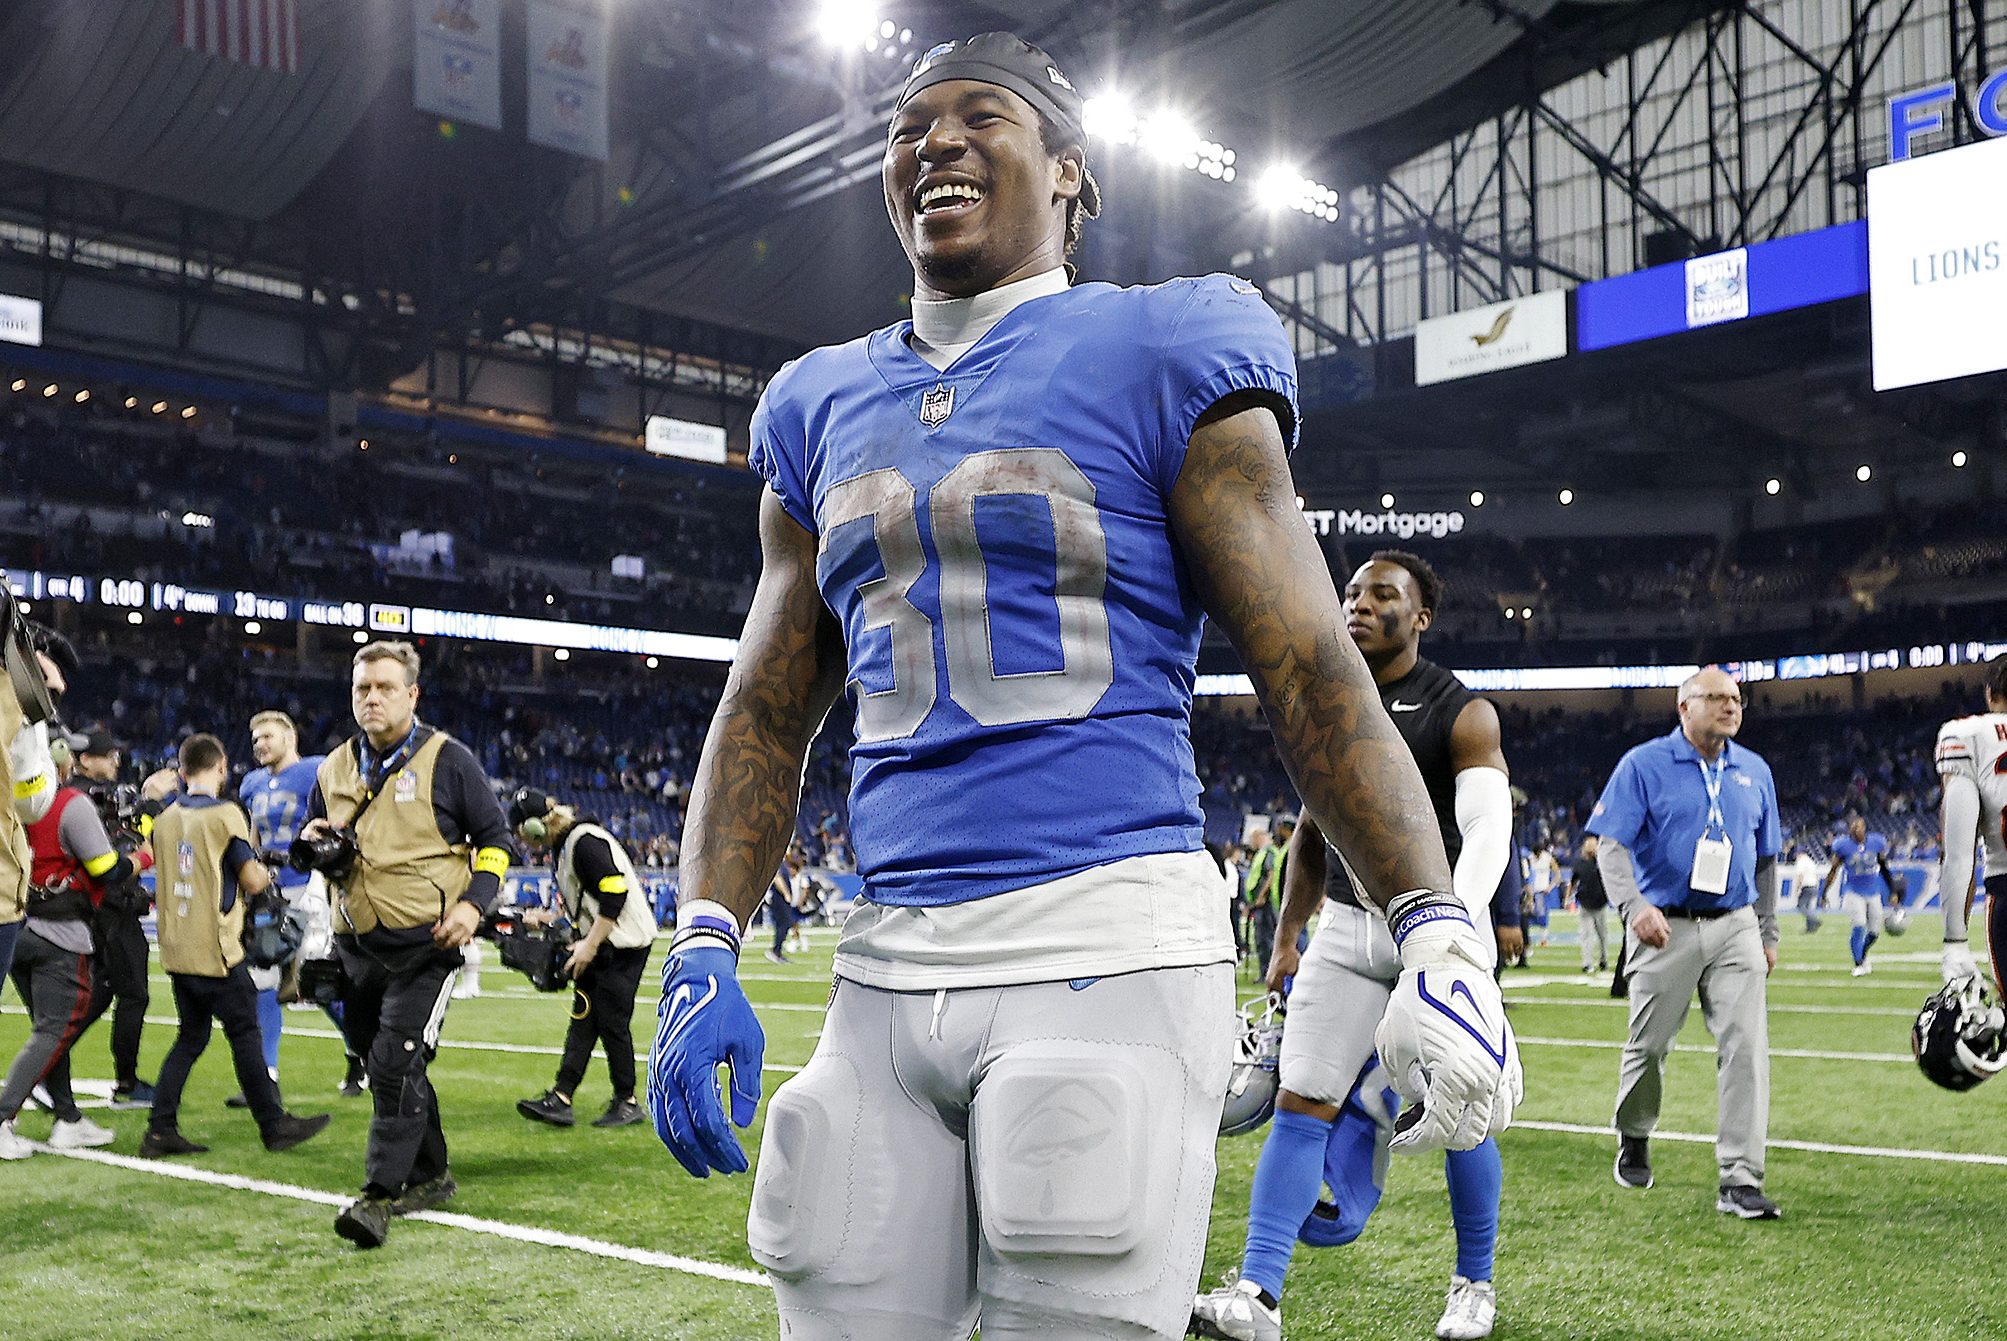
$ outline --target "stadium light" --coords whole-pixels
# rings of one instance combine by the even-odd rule
[[[1859,482],[1866,483],[1872,478],[1872,470],[1870,465],[1866,464],[1862,464],[1857,469],[1855,473],[1856,478]]]
[[[151,408],[151,412],[157,415],[165,412],[168,407],[166,401],[162,400],[154,403]]]
[[[650,669],[655,669],[659,667],[660,662],[658,657],[652,655],[646,658],[646,666]]]
[[[124,402],[124,407],[128,410],[134,409],[138,405],[137,397],[128,395]]]
[[[357,630],[352,633],[352,641],[356,644],[364,644],[368,642],[369,637],[366,631],[361,630]]]
[[[569,649],[563,648],[558,648],[553,652],[554,659],[560,662],[565,662],[569,660],[571,655]]]
[[[183,408],[181,412],[181,417],[185,419],[189,419],[195,416],[197,412],[197,408],[192,404]]]
[[[25,390],[27,383],[26,378],[15,378],[11,385],[11,390],[17,393]]]
[[[195,511],[187,511],[182,514],[180,520],[183,525],[190,528],[201,529],[214,528],[214,518],[207,514]]]
[[[1503,612],[1504,616],[1508,620],[1512,620],[1516,618],[1516,613],[1511,607],[1506,607]]]
[[[845,47],[859,45],[874,37],[879,23],[870,0],[822,0],[816,23],[817,30],[824,40],[832,45]]]
[[[547,593],[544,599],[547,606],[553,606],[555,603],[555,597],[553,593]]]
[[[1529,620],[1532,616],[1533,610],[1529,607],[1522,607],[1520,611],[1520,617],[1524,620]]]
[[[1083,103],[1083,126],[1089,137],[1115,144],[1130,145],[1136,142],[1139,127],[1136,113],[1127,99],[1119,93],[1112,92],[1088,98]]]
[[[244,623],[244,632],[248,635],[256,635],[262,632],[262,627],[259,621],[251,620]]]
[[[82,404],[88,402],[91,397],[91,392],[86,388],[77,390],[73,398],[75,403]]]
[[[1781,481],[1774,477],[1766,480],[1765,485],[1765,490],[1766,494],[1773,496],[1777,495],[1780,491],[1781,487]]]
[[[1953,452],[1951,459],[1951,463],[1954,468],[1964,468],[1968,461],[1968,455],[1963,449]]]
[[[1266,170],[1257,182],[1256,201],[1271,212],[1290,208],[1327,223],[1336,221],[1339,216],[1339,197],[1336,190],[1304,176],[1292,167],[1279,165]]]
[[[129,625],[137,626],[143,623],[143,615],[137,610],[127,612],[127,621]]]
[[[369,448],[370,444],[368,439],[364,438],[359,440],[358,446],[360,450],[366,452]]]
[[[55,396],[59,389],[58,385],[54,383],[46,384],[42,393],[45,398]]]
[[[1484,505],[1485,501],[1485,494],[1480,490],[1474,490],[1470,495],[1469,501],[1471,506],[1476,507],[1480,507]]]
[[[1575,499],[1575,492],[1570,488],[1562,488],[1557,495],[1560,505],[1565,506],[1571,505]]]
[[[1380,503],[1383,508],[1392,508],[1395,504],[1395,495],[1390,492],[1381,494]]]

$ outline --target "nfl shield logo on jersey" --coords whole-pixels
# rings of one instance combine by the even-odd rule
[[[924,393],[919,414],[920,421],[929,428],[937,427],[947,419],[953,411],[955,400],[955,387],[944,384],[936,384]]]

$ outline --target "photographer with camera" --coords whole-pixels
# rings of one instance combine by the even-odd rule
[[[0,571],[0,659],[9,685],[0,690],[0,740],[7,744],[0,758],[0,785],[7,787],[12,806],[0,808],[0,978],[10,971],[17,942],[25,921],[33,860],[26,827],[43,817],[53,803],[57,783],[55,765],[50,752],[49,725],[67,683],[62,666],[35,645],[35,626],[22,615],[12,596],[4,571]]]
[[[18,934],[11,971],[17,989],[32,1018],[32,1032],[13,1061],[0,1088],[0,1159],[21,1159],[33,1152],[13,1125],[33,1089],[49,1080],[89,1021],[93,994],[93,924],[108,887],[123,887],[136,876],[132,860],[115,849],[95,807],[79,787],[56,784],[46,811],[25,829],[32,861],[25,919]],[[56,1120],[49,1143],[59,1148],[89,1148],[110,1144],[114,1133],[84,1117],[60,1080],[49,1092]],[[32,626],[33,648],[48,698],[59,701],[77,664],[73,649],[54,631]],[[60,782],[51,757],[49,782]]]
[[[111,1053],[114,1072],[113,1108],[146,1109],[153,1103],[153,1087],[139,1078],[138,1067],[145,1014],[149,1004],[149,945],[141,922],[149,901],[135,873],[130,879],[108,886],[91,922],[93,942],[93,995],[79,1034],[112,1009]],[[151,823],[150,807],[142,807],[137,790],[118,785],[123,748],[108,732],[98,728],[82,737],[75,754],[73,783],[89,797],[115,849],[144,869],[147,863],[141,855]],[[66,1102],[70,1093],[68,1054],[58,1061],[47,1082],[51,1096]]]
[[[635,1096],[635,1061],[631,1027],[636,994],[654,940],[655,924],[630,855],[607,829],[534,789],[523,788],[512,797],[508,819],[514,831],[531,849],[553,853],[552,869],[559,896],[557,914],[577,936],[561,969],[574,982],[574,1001],[555,1085],[539,1098],[518,1100],[517,1109],[525,1118],[561,1127],[574,1126],[572,1099],[585,1074],[596,1042],[604,1049],[613,1093],[605,1113],[591,1125],[606,1128],[634,1125],[644,1118]]]
[[[336,890],[335,941],[348,982],[342,997],[347,1038],[364,1055],[374,1106],[362,1195],[336,1217],[338,1234],[367,1249],[386,1242],[391,1216],[435,1207],[454,1194],[437,1095],[427,1074],[465,946],[496,899],[513,854],[506,817],[478,763],[466,746],[418,720],[420,656],[408,642],[377,641],[358,649],[351,668],[352,711],[361,733],[325,757],[309,802],[309,817],[289,859],[297,867],[321,871]]]
[[[241,809],[219,797],[228,776],[228,761],[221,742],[213,735],[197,734],[184,741],[178,751],[182,791],[153,823],[156,852],[163,855],[158,882],[158,933],[162,965],[170,977],[179,1023],[178,1034],[164,1062],[140,1154],[146,1158],[205,1151],[207,1147],[184,1137],[178,1127],[179,1100],[192,1066],[208,1045],[213,1023],[222,1024],[238,1080],[268,1151],[281,1152],[314,1137],[330,1123],[328,1114],[300,1117],[286,1112],[261,1056],[256,997],[243,945],[247,902],[268,890],[272,877],[251,846],[247,819]]]

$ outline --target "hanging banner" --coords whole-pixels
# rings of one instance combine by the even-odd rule
[[[1873,386],[1879,391],[2007,369],[2007,331],[2001,316],[2007,309],[2007,138],[1985,141],[1873,168],[1868,175]]]
[[[414,105],[420,110],[453,120],[497,130],[501,129],[499,0],[413,0],[413,57]]]
[[[1424,385],[1566,357],[1568,350],[1567,301],[1565,290],[1539,293],[1419,322],[1415,337],[1416,385]]]
[[[531,0],[528,11],[528,137],[532,142],[580,156],[603,160],[608,157],[608,116],[606,25],[604,17],[540,0]]]

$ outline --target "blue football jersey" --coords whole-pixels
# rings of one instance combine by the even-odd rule
[[[1886,855],[1888,844],[1886,836],[1879,832],[1869,832],[1863,841],[1857,842],[1849,835],[1843,835],[1833,844],[1833,853],[1842,860],[1844,892],[1872,896],[1879,895],[1886,887],[1880,872],[1880,862]]]
[[[1295,368],[1286,333],[1251,283],[1219,275],[1131,289],[1092,283],[1021,303],[943,373],[910,350],[908,321],[789,363],[770,384],[753,419],[751,460],[791,517],[819,537],[818,588],[843,630],[856,735],[851,751],[851,834],[869,900],[928,907],[986,897],[1136,855],[1198,850],[1203,825],[1188,723],[1203,613],[1172,541],[1168,505],[1196,419],[1228,393],[1253,390],[1269,399],[1294,442]]]
[[[309,756],[277,772],[261,767],[248,774],[240,788],[239,798],[249,815],[254,841],[259,848],[283,851],[293,842],[306,818],[309,800],[323,756]],[[277,882],[286,889],[305,883],[308,875],[285,866],[277,872]]]

